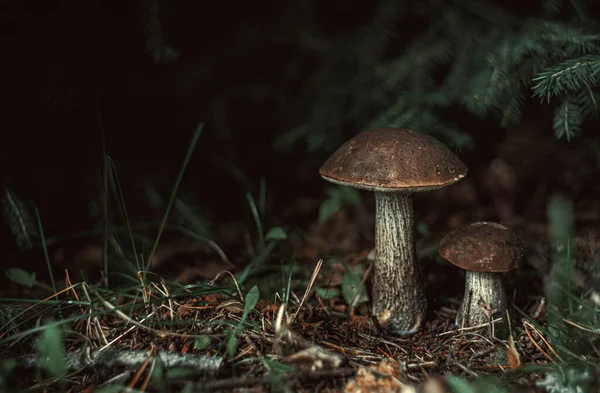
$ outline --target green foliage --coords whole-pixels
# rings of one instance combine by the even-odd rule
[[[146,50],[154,62],[159,63],[167,63],[175,61],[179,56],[179,52],[170,46],[167,41],[163,32],[163,27],[160,18],[159,9],[160,5],[158,0],[142,0],[140,3],[142,7],[143,30],[146,40]]]
[[[258,302],[259,298],[259,290],[257,286],[253,286],[247,294],[246,296],[243,313],[241,318],[236,327],[229,332],[227,337],[226,344],[226,351],[228,356],[232,358],[235,354],[237,349],[238,342],[237,341],[237,336],[244,326],[244,324],[249,314],[255,307]]]
[[[546,334],[550,337],[562,360],[580,361],[588,357],[593,349],[589,347],[588,342],[599,332],[597,328],[600,314],[596,304],[574,284],[574,280],[571,275],[573,262],[580,257],[576,252],[573,203],[561,195],[552,195],[547,207],[548,227],[548,237],[550,249],[551,272],[544,280],[546,296],[548,300],[547,311],[548,325]]]
[[[569,393],[573,392],[580,393],[590,393],[595,391],[595,378],[594,373],[590,371],[594,366],[590,363],[583,363],[574,365],[563,365],[559,364],[549,370],[542,380],[536,381],[536,386],[544,388],[549,393]]]
[[[275,247],[279,241],[277,240],[271,240],[266,246],[261,253],[257,255],[247,264],[243,270],[235,275],[236,281],[240,284],[244,283],[250,275],[256,268],[264,263]]]
[[[266,235],[264,232],[263,223],[265,219],[266,209],[266,183],[264,179],[262,179],[259,187],[258,200],[257,202],[251,192],[246,192],[246,199],[256,226],[257,236],[257,247],[260,253],[268,247],[266,241],[278,241],[288,239],[283,228],[279,227],[271,228]]]
[[[346,303],[354,307],[369,300],[369,296],[366,289],[365,285],[362,284],[362,277],[361,272],[362,266],[358,265],[353,270],[348,267],[345,267],[345,271],[342,280],[342,294]]]
[[[211,342],[211,338],[205,335],[202,335],[195,338],[194,348],[198,350],[202,350],[207,349]]]
[[[578,103],[571,97],[567,96],[562,101],[556,108],[554,119],[554,129],[557,139],[565,137],[570,140],[580,131],[583,118],[582,110]]]
[[[563,5],[563,0],[543,0],[541,5],[543,13],[545,14],[552,15],[558,15]]]
[[[16,284],[29,288],[31,288],[39,283],[36,279],[36,273],[34,272],[30,273],[20,268],[10,268],[5,271],[7,278]]]
[[[467,380],[453,375],[449,375],[446,380],[447,383],[453,393],[508,393],[508,391],[499,385],[497,380],[487,377],[479,377],[472,381]]]
[[[321,204],[319,209],[318,224],[321,225],[332,215],[339,211],[344,206],[358,207],[362,202],[360,192],[356,189],[351,187],[337,186],[330,186],[326,188],[328,197]]]
[[[37,243],[39,236],[37,229],[37,224],[31,213],[27,203],[20,199],[17,194],[5,188],[4,197],[1,202],[2,206],[2,212],[5,220],[20,249],[25,250],[32,249]]]
[[[595,54],[566,60],[556,65],[549,67],[542,71],[532,80],[538,83],[533,86],[534,96],[538,97],[548,102],[552,98],[568,92],[578,91],[582,89],[590,90],[590,86],[596,86],[598,71],[600,71],[600,54]],[[600,36],[593,36],[592,42],[597,41]]]
[[[45,260],[49,274],[53,291],[55,293],[57,293],[57,289],[53,273],[50,259],[48,251],[46,244],[44,232],[41,218],[38,210],[36,206],[34,206],[34,210],[38,227],[39,234],[40,236],[41,246],[43,250]]]
[[[244,309],[241,320],[240,322],[243,323],[248,316],[250,312],[254,309],[259,299],[259,290],[257,286],[253,286],[247,294],[246,296]]]
[[[157,391],[162,393],[166,391],[166,377],[168,372],[167,368],[161,358],[158,356],[155,363],[153,368],[151,370],[151,379],[152,383]]]
[[[266,185],[263,179],[260,184],[257,201],[250,192],[246,192],[246,197],[247,203],[254,221],[257,235],[256,246],[258,253],[244,268],[243,270],[236,275],[236,281],[240,284],[244,283],[249,276],[257,267],[265,262],[271,253],[279,243],[287,239],[287,234],[284,228],[280,227],[275,227],[271,228],[264,234],[264,224],[266,208]]]
[[[572,254],[574,247],[574,220],[572,202],[559,195],[554,195],[548,204],[547,212],[548,220],[548,234],[553,266],[552,278],[547,281],[547,294],[552,305],[560,309],[564,309],[570,301],[567,295],[558,288],[566,288],[569,293],[570,283],[570,274]]]
[[[273,227],[267,232],[265,236],[265,240],[269,241],[274,240],[285,240],[287,239],[287,235],[284,229],[280,227]]]
[[[67,370],[66,358],[63,337],[62,326],[56,323],[49,323],[44,329],[40,337],[38,338],[37,347],[39,358],[39,366],[53,376],[61,380],[66,376]]]
[[[9,391],[8,380],[13,373],[17,366],[17,361],[14,359],[2,359],[0,362],[0,391]]]
[[[498,37],[483,37],[492,40],[488,43],[492,49],[481,53],[484,57],[475,64],[476,72],[464,97],[464,101],[468,109],[476,115],[485,116],[492,112],[498,113],[501,117],[501,124],[505,126],[516,124],[520,121],[525,106],[525,94],[539,98],[547,104],[553,99],[558,99],[554,127],[557,138],[565,137],[570,138],[578,131],[585,116],[595,112],[597,107],[594,95],[582,95],[582,90],[590,93],[595,86],[595,75],[598,65],[596,52],[600,53],[596,44],[600,36],[581,27],[581,23],[575,21],[565,22],[549,19],[532,18],[514,27],[505,26],[495,32]],[[579,96],[580,100],[572,99],[571,95]]]
[[[177,194],[182,179],[189,162],[192,156],[204,126],[204,122],[200,122],[197,126],[192,136],[181,167],[174,185],[165,211],[151,251],[147,258],[146,267],[144,273],[144,275],[149,268],[153,257],[156,251],[169,216],[176,199]]]
[[[178,197],[179,187],[188,164],[200,137],[204,124],[200,121],[193,133],[177,177],[168,198],[164,198],[151,185],[144,185],[143,189],[149,207],[154,210],[165,209],[161,222],[157,225],[135,225],[133,219],[129,216],[125,197],[117,167],[109,154],[103,148],[103,167],[101,171],[97,171],[95,186],[99,187],[100,191],[94,199],[90,201],[90,213],[95,223],[96,230],[104,236],[104,248],[103,253],[105,280],[111,275],[122,275],[126,273],[133,275],[141,271],[146,275],[163,233],[167,227],[199,241],[203,241],[218,249],[205,235],[208,231],[206,223],[199,216],[194,208],[185,203],[186,196]],[[154,238],[134,233],[134,229],[140,227],[147,229],[158,227],[158,232]],[[108,269],[109,261],[112,269]]]
[[[197,371],[192,369],[186,368],[177,367],[173,367],[166,370],[166,375],[167,373],[168,378],[190,378],[197,374]]]
[[[336,288],[331,288],[315,287],[315,293],[323,299],[326,300],[337,298],[340,294],[340,290]]]
[[[291,392],[290,388],[281,377],[281,374],[285,373],[289,373],[295,371],[295,367],[264,357],[260,359],[260,360],[263,365],[268,372],[270,384],[271,389],[275,392]]]
[[[251,193],[247,191],[246,197],[248,204],[255,222],[258,237],[258,241],[257,246],[258,244],[259,251],[265,249],[265,235],[263,231],[262,218],[257,207],[257,205]]]
[[[121,392],[126,389],[131,389],[119,383],[114,383],[116,384],[111,384],[105,385],[101,387],[96,390],[97,393],[117,393]]]
[[[571,139],[578,135],[584,121],[597,113],[597,81],[600,69],[599,26],[589,18],[586,1],[545,0],[536,11],[525,17],[513,14],[502,3],[484,0],[434,1],[414,2],[390,0],[381,2],[370,23],[348,35],[332,37],[315,27],[305,27],[297,37],[307,53],[320,59],[323,66],[306,84],[303,91],[309,116],[299,121],[278,137],[273,146],[281,150],[303,140],[312,152],[319,149],[332,150],[348,137],[341,132],[350,124],[357,130],[380,127],[406,127],[432,134],[455,149],[472,148],[472,138],[451,121],[449,110],[466,110],[477,118],[497,120],[502,127],[518,124],[533,102],[530,98],[538,99],[542,104],[555,106],[554,130],[557,138]],[[423,20],[422,29],[408,40],[400,28],[414,19]],[[308,13],[312,11],[308,5],[303,10]]]
[[[210,223],[205,219],[201,207],[191,202],[198,199],[191,195],[186,195],[185,192],[181,192],[179,197],[176,198],[174,205],[174,209],[170,218],[170,222],[179,225],[192,231],[200,236],[204,237],[209,236],[210,230]]]

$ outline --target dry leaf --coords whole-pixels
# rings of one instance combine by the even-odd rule
[[[509,346],[507,352],[507,359],[510,366],[511,370],[515,370],[517,369],[522,365],[518,351],[516,350],[513,337],[510,334],[509,339]]]
[[[446,387],[443,380],[439,377],[429,376],[425,381],[422,386],[422,393],[448,393],[450,392]]]
[[[218,310],[223,309],[227,311],[227,312],[236,313],[243,313],[244,309],[244,304],[239,301],[240,300],[232,299],[227,299],[216,306],[217,311]]]
[[[399,380],[400,376],[400,369],[397,362],[389,359],[385,359],[376,365],[364,366],[360,367],[355,377],[348,382],[344,389],[345,393],[387,392],[392,393],[400,393],[415,392],[414,387],[404,384]]]
[[[285,358],[285,363],[292,364],[299,368],[312,370],[327,369],[334,369],[339,367],[343,361],[343,358],[339,354],[326,351],[317,346],[313,346],[290,355]]]

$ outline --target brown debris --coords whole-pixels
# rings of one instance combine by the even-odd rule
[[[374,365],[360,367],[354,379],[350,380],[344,388],[344,393],[388,392],[395,393],[403,393],[405,385],[400,381],[401,375],[400,367],[397,362],[389,359],[385,359]]]

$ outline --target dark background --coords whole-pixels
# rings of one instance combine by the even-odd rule
[[[95,173],[102,165],[102,130],[134,212],[140,184],[151,183],[166,197],[176,177],[194,129],[201,122],[206,123],[197,148],[185,176],[183,188],[189,191],[209,221],[216,223],[249,218],[245,192],[256,192],[261,178],[266,178],[270,208],[278,213],[297,197],[323,197],[326,184],[318,177],[318,168],[330,153],[345,140],[365,128],[377,107],[372,105],[363,116],[325,125],[328,110],[318,113],[323,101],[336,101],[341,109],[358,94],[355,89],[344,93],[343,86],[354,82],[352,67],[331,62],[337,52],[352,50],[347,38],[366,26],[371,26],[382,2],[314,1],[216,2],[164,1],[16,1],[3,1],[0,26],[2,57],[1,81],[3,105],[0,173],[2,184],[38,207],[48,236],[90,228],[89,200],[98,194]],[[556,170],[546,192],[560,190],[575,199],[598,191],[594,161],[582,152],[583,139],[557,141],[552,132],[552,107],[528,98],[521,124],[502,129],[494,117],[477,118],[462,108],[450,105],[439,112],[440,119],[453,122],[474,141],[470,147],[456,151],[469,167],[476,190],[482,187],[477,180],[489,172],[490,161],[502,155],[523,180],[515,192],[516,209],[524,214],[539,183],[530,181]],[[414,37],[424,32],[437,9],[455,2],[400,2],[393,5],[386,21],[372,27],[385,41],[383,59],[400,56]],[[314,149],[302,141],[281,146],[276,144],[278,136],[304,124],[321,143]],[[150,36],[157,32],[178,54],[177,59],[157,61],[146,48]],[[539,1],[504,1],[495,3],[523,20],[540,11]],[[333,98],[320,98],[318,86],[334,77],[342,88]],[[158,26],[148,22],[147,10],[152,4],[159,5]],[[2,248],[14,248],[7,228],[2,229]],[[596,121],[585,123],[585,134],[597,137]],[[531,213],[535,218],[544,215],[544,198]],[[301,38],[308,31],[323,40],[311,43]],[[484,205],[491,203],[489,192],[477,201]],[[448,69],[441,68],[434,77],[442,79]],[[521,141],[515,145],[503,143],[511,138]],[[594,20],[596,11],[591,8],[588,16]],[[497,219],[493,212],[483,218]],[[396,23],[394,13],[403,14]],[[523,173],[517,166],[526,162]],[[317,49],[325,41],[326,49]],[[334,73],[322,73],[329,67]]]

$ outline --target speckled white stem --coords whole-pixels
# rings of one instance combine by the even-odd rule
[[[495,312],[500,312],[503,316],[507,308],[507,301],[505,292],[503,286],[500,273],[480,272],[466,271],[466,277],[465,294],[456,319],[456,326],[463,327],[476,326],[490,322],[490,318],[484,312],[478,303],[483,299],[483,303],[491,305]]]
[[[415,333],[420,327],[425,315],[426,307],[426,300],[421,281],[416,256],[414,236],[414,220],[411,194],[405,193],[397,193],[375,192],[376,204],[376,253],[374,266],[373,287],[373,299],[372,310],[382,326],[386,327],[392,333],[400,336]]]

